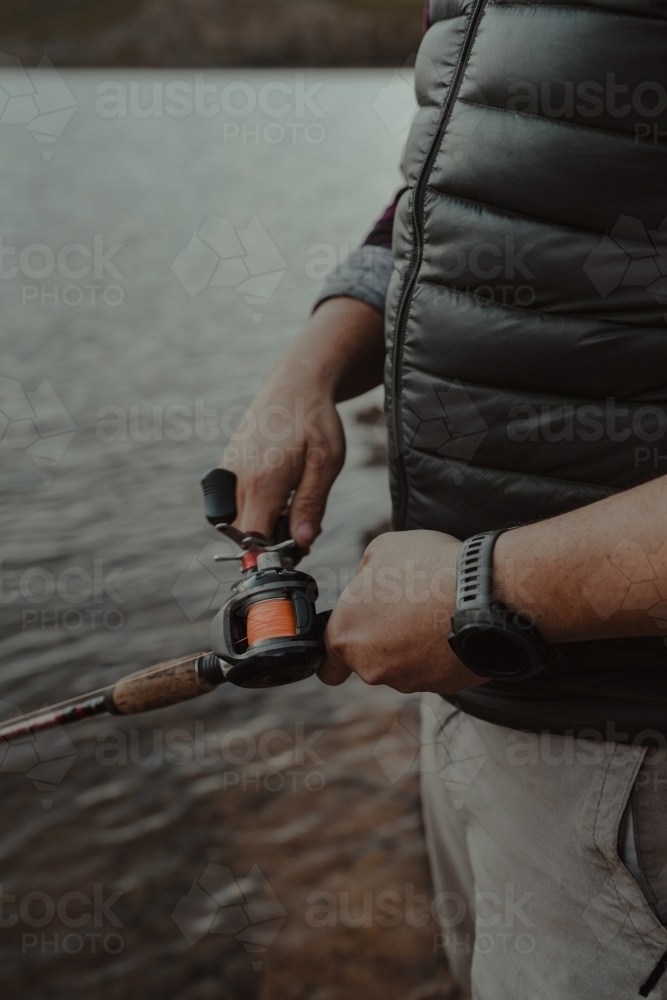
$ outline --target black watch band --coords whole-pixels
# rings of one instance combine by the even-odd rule
[[[458,555],[455,605],[451,620],[452,629],[447,640],[457,656],[472,671],[482,677],[506,680],[522,680],[542,670],[548,662],[548,649],[539,631],[528,619],[510,610],[500,601],[494,599],[493,569],[493,552],[496,541],[503,529],[472,536],[463,542]]]

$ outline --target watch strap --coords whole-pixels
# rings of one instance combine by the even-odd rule
[[[494,592],[493,571],[493,552],[497,538],[507,529],[500,529],[471,536],[462,543],[457,560],[457,575],[454,618],[460,612],[488,609],[493,599]]]
[[[455,653],[468,668],[482,677],[500,680],[523,680],[540,671],[550,659],[549,651],[539,631],[531,621],[506,606],[495,594],[493,571],[493,552],[497,539],[507,528],[473,535],[463,542],[458,554],[455,601],[448,640]]]

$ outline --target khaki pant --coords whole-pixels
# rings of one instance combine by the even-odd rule
[[[606,742],[581,741],[565,736],[520,733],[472,718],[435,695],[425,695],[422,704],[422,799],[435,896],[434,906],[441,929],[435,946],[444,950],[454,974],[475,1000],[629,1000],[640,995],[667,1000],[667,979],[661,960],[667,961],[667,930],[660,921],[667,919],[667,751]]]

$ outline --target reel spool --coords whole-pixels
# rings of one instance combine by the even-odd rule
[[[256,532],[243,533],[231,526],[236,514],[236,476],[228,470],[214,469],[202,479],[207,520],[242,549],[238,556],[216,556],[216,560],[236,559],[240,561],[243,578],[233,586],[231,596],[212,621],[212,651],[222,660],[226,680],[243,687],[256,688],[278,686],[307,678],[317,670],[324,658],[324,648],[321,640],[330,612],[316,613],[315,603],[319,594],[314,577],[294,568],[302,556],[290,536],[287,517],[280,517],[276,529],[276,539],[273,544]]]

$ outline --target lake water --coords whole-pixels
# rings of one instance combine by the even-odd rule
[[[0,72],[2,363],[0,369],[0,481],[3,493],[0,691],[3,718],[102,685],[131,670],[208,646],[209,621],[229,588],[212,555],[223,548],[203,519],[198,478],[219,460],[228,429],[310,309],[325,270],[361,240],[400,183],[398,163],[410,109],[407,82],[387,72],[115,72],[20,73]],[[353,934],[346,924],[322,930],[309,915],[307,895],[317,888],[427,884],[413,774],[397,778],[372,751],[406,706],[402,697],[352,682],[333,691],[314,681],[268,693],[224,690],[195,702],[136,720],[97,720],[6,750],[0,766],[3,794],[0,875],[6,899],[0,941],[7,995],[109,997],[298,997],[337,1000],[364,989],[368,996],[400,997],[437,974],[429,928]],[[332,494],[322,536],[303,566],[321,579],[329,607],[360,557],[360,538],[390,514],[385,468],[367,462],[379,439],[354,413],[381,400],[377,392],[343,407],[349,442],[348,460]],[[409,728],[399,723],[391,752],[410,751]],[[219,903],[234,920],[223,930],[211,926]],[[369,965],[381,959],[385,971],[367,983]],[[191,889],[199,877],[217,890]]]

